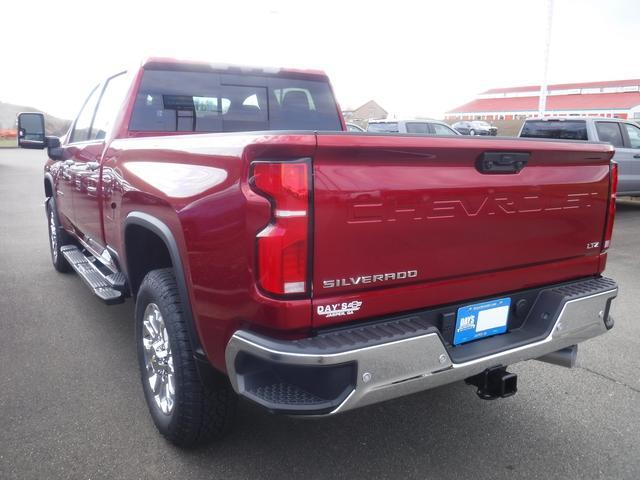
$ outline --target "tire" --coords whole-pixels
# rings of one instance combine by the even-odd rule
[[[475,130],[471,129],[469,132],[469,135],[474,136],[475,134]]]
[[[159,432],[172,443],[183,448],[195,447],[223,437],[231,428],[235,417],[237,397],[226,377],[216,371],[211,382],[203,383],[198,372],[187,328],[183,306],[172,268],[150,271],[145,277],[138,292],[135,311],[135,333],[138,358],[144,394],[150,413]]]
[[[51,196],[46,203],[46,209],[49,241],[52,264],[57,271],[65,274],[72,269],[62,254],[61,249],[62,246],[68,244],[70,241],[69,236],[60,224],[55,199]]]

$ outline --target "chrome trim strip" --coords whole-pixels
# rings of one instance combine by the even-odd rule
[[[102,253],[99,253],[97,249],[89,242],[93,241],[89,237],[83,237],[76,232],[74,236],[78,242],[84,248],[95,258],[102,264],[114,273],[116,273],[119,271],[106,248],[103,248]],[[103,257],[106,251],[108,258]],[[87,242],[87,238],[90,240]]]
[[[277,209],[276,211],[275,209],[275,216],[279,218],[300,217],[306,217],[308,213],[304,210],[281,210]]]

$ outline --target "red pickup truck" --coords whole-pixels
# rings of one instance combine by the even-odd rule
[[[608,310],[618,290],[615,281],[602,277],[614,221],[617,170],[611,145],[522,139],[348,133],[326,76],[316,71],[254,69],[156,58],[105,80],[93,90],[64,138],[46,137],[42,114],[26,113],[19,116],[19,144],[24,148],[48,148],[44,182],[52,262],[60,273],[74,269],[98,297],[110,305],[134,297],[136,342],[145,397],[158,430],[175,444],[189,446],[219,437],[230,428],[239,395],[273,412],[307,416],[329,415],[460,380],[474,385],[482,399],[514,395],[518,379],[505,368],[512,363],[535,358],[571,367],[578,343],[606,332],[614,324]]]

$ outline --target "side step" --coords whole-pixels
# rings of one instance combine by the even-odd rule
[[[109,305],[123,303],[125,299],[125,282],[124,275],[120,272],[113,274],[106,275],[92,262],[91,258],[82,253],[78,247],[73,245],[67,245],[60,248],[64,257],[70,265],[93,292],[95,295]]]

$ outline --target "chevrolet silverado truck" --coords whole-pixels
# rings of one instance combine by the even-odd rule
[[[109,305],[135,298],[135,339],[144,395],[156,427],[170,441],[187,448],[222,436],[231,427],[238,397],[243,397],[275,413],[312,417],[331,415],[465,379],[485,400],[515,394],[518,379],[506,366],[533,358],[571,367],[578,343],[607,332],[613,325],[609,310],[618,286],[603,275],[614,222],[617,171],[611,145],[540,140],[347,132],[327,77],[318,71],[248,68],[154,58],[131,70],[108,77],[92,90],[64,138],[46,137],[42,114],[26,113],[19,115],[19,146],[48,150],[43,181],[51,256],[54,268],[60,272],[75,271],[97,297]]]

